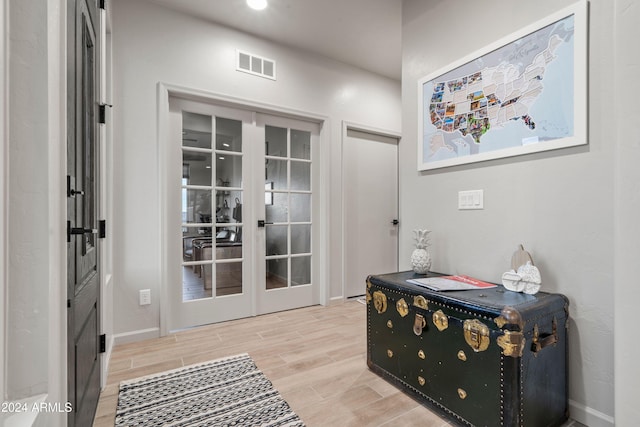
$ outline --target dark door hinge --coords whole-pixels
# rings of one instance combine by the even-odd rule
[[[106,237],[106,220],[100,220],[99,222],[98,233],[98,237],[101,238],[101,239]]]
[[[98,116],[98,121],[101,125],[106,123],[106,107],[112,107],[112,105],[110,104],[101,103],[98,107],[99,107]]]
[[[71,301],[69,298],[67,301],[67,308],[71,308]]]
[[[106,334],[103,334],[99,336],[99,353],[105,353],[106,351]]]
[[[106,1],[104,0],[99,0],[99,8],[104,10],[105,9],[106,9],[105,5]]]

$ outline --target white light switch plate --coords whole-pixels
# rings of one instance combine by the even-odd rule
[[[483,195],[483,190],[470,190],[466,191],[458,191],[458,210],[475,210],[484,208]]]
[[[149,305],[151,304],[151,300],[150,289],[139,290],[139,305]]]

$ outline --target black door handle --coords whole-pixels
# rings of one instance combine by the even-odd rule
[[[86,234],[90,234],[96,232],[97,232],[97,230],[85,228],[71,228],[70,230],[70,234],[75,235]]]
[[[399,224],[399,220],[398,219],[394,219],[390,222],[394,225],[398,225]]]
[[[265,222],[265,220],[258,220],[258,224],[257,224],[259,228],[264,228],[265,226],[265,224],[273,224],[273,222]]]
[[[98,231],[97,229],[85,228],[79,228],[71,227],[70,222],[71,221],[67,221],[67,242],[71,242],[71,235],[80,235],[97,233]]]

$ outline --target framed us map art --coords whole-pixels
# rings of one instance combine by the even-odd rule
[[[580,145],[587,143],[587,1],[581,1],[522,29],[423,78],[418,81],[419,115],[418,144],[418,170],[427,170]]]

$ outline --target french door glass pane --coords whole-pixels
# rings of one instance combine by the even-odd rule
[[[232,187],[236,187],[238,188],[242,186],[242,156],[225,153],[216,153],[216,186]]]
[[[286,222],[288,219],[288,193],[270,193],[272,198],[272,205],[265,205],[266,215],[265,217],[267,222],[277,222],[275,223]]]
[[[271,225],[266,227],[266,256],[283,255],[288,255],[288,226]]]
[[[288,258],[279,258],[277,259],[270,259],[266,261],[266,289],[274,289],[288,287]]]
[[[187,301],[197,299],[212,297],[211,285],[206,286],[205,282],[205,278],[211,276],[207,276],[207,272],[210,272],[211,264],[207,264],[204,269],[202,265],[183,266],[182,269],[183,276],[182,280],[183,284],[183,301]]]
[[[183,147],[190,147],[211,149],[212,121],[211,116],[187,112],[183,112],[183,132],[182,143]]]
[[[310,191],[311,189],[311,163],[298,161],[291,161],[291,190]]]
[[[242,152],[242,121],[216,117],[216,150],[225,151]]]
[[[210,153],[198,152],[183,150],[183,173],[182,178],[187,180],[187,185],[202,186],[212,186],[212,177],[211,166],[212,154]]]
[[[286,190],[288,185],[287,180],[287,167],[288,163],[287,160],[266,159],[265,169],[266,175],[266,184],[268,184],[275,190]]]
[[[305,256],[301,257],[291,257],[291,285],[294,286],[310,284],[311,282],[311,256]]]
[[[284,128],[269,126],[265,126],[265,153],[267,156],[288,157],[287,146],[287,133],[288,129]]]
[[[216,264],[216,295],[219,296],[229,295],[242,293],[243,282],[242,271],[242,262],[233,262],[229,263],[220,263]]]
[[[187,223],[212,223],[211,210],[211,196],[212,192],[211,190],[191,189],[183,189],[183,198],[185,205],[183,208],[184,221]]]
[[[311,225],[291,225],[291,254],[311,253]]]
[[[301,131],[293,129],[291,131],[291,158],[310,160],[311,144],[311,133],[306,131]]]
[[[291,216],[290,220],[293,222],[311,222],[311,194],[307,193],[292,193],[290,196],[291,210],[290,208]]]

